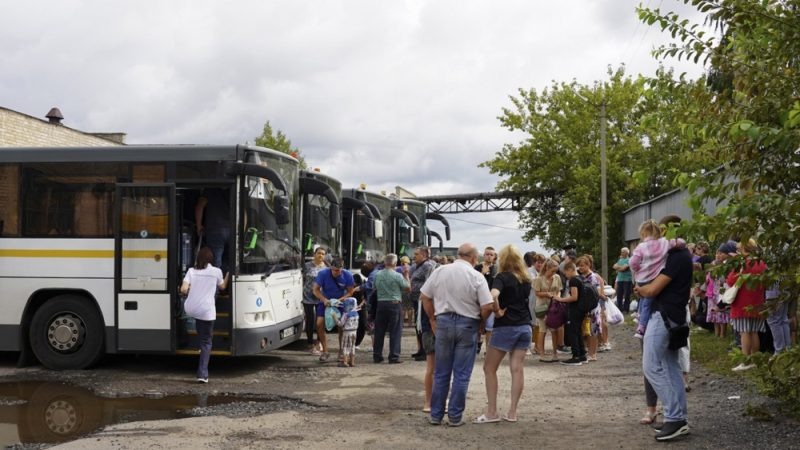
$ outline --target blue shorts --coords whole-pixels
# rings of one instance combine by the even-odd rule
[[[532,339],[532,330],[529,324],[524,325],[510,326],[503,326],[494,328],[491,337],[489,345],[502,351],[507,352],[511,352],[519,349],[526,350],[530,347]]]

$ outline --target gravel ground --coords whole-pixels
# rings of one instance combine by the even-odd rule
[[[401,365],[371,364],[371,354],[360,352],[357,368],[338,368],[335,363],[320,363],[298,346],[258,357],[232,359],[212,358],[210,384],[196,385],[192,376],[196,362],[195,358],[114,356],[105,359],[98,368],[88,371],[51,372],[37,367],[16,369],[11,355],[0,359],[0,382],[34,380],[66,383],[97,393],[103,418],[121,417],[120,401],[141,396],[154,402],[170,400],[164,396],[237,396],[234,402],[188,408],[189,418],[132,422],[105,426],[85,437],[59,446],[66,449],[213,448],[389,448],[493,448],[497,447],[608,448],[651,448],[656,445],[651,428],[637,424],[644,409],[639,343],[627,328],[612,328],[613,351],[599,354],[599,361],[578,367],[542,363],[530,357],[526,360],[525,389],[519,409],[519,422],[464,426],[455,428],[429,426],[421,410],[424,363],[407,360]],[[693,364],[689,400],[691,434],[668,445],[672,448],[780,449],[800,447],[800,425],[776,413],[775,403],[756,394],[735,381],[710,374],[697,364]],[[471,419],[481,414],[486,402],[481,358],[477,360],[470,387],[465,418]],[[501,413],[508,404],[510,381],[507,363],[499,370],[500,384],[498,403]],[[746,405],[754,406],[774,416],[771,421],[761,421],[745,414]],[[406,329],[403,345],[405,356],[415,350],[411,330]],[[32,444],[24,448],[41,448]]]

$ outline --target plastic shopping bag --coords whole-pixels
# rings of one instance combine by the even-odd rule
[[[618,325],[624,322],[624,316],[615,303],[611,301],[607,301],[605,311],[606,318],[606,322],[610,325]]]

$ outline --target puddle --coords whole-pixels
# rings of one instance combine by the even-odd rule
[[[223,415],[231,417],[251,416],[281,410],[292,410],[310,408],[306,403],[296,399],[224,394],[212,395],[203,394],[172,396],[164,396],[156,392],[145,393],[145,397],[106,398],[95,395],[92,391],[72,385],[47,382],[18,382],[14,383],[0,383],[0,446],[7,447],[22,444],[46,444],[66,442],[96,431],[106,425],[136,421],[159,420],[214,415]]]

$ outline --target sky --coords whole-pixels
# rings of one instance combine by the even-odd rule
[[[60,107],[65,125],[89,132],[126,132],[129,144],[251,144],[267,120],[291,139],[310,165],[354,188],[364,182],[368,190],[392,192],[398,184],[418,195],[492,192],[500,179],[478,164],[492,158],[504,145],[525,139],[502,128],[497,118],[520,88],[542,90],[554,81],[589,83],[606,78],[608,66],[626,65],[626,73],[652,75],[660,63],[649,54],[654,47],[668,40],[667,34],[639,22],[634,9],[639,3],[692,16],[693,12],[676,0],[486,1],[459,0],[357,1],[268,0],[139,2],[114,0],[6,2],[0,14],[0,50],[4,70],[0,71],[0,106],[42,118],[51,107]],[[514,244],[522,250],[544,251],[539,242],[524,242],[515,212],[448,215],[454,237],[446,246],[469,242],[481,247]],[[676,72],[701,73],[698,66],[666,61]],[[442,226],[434,222],[431,228],[444,236]]]

